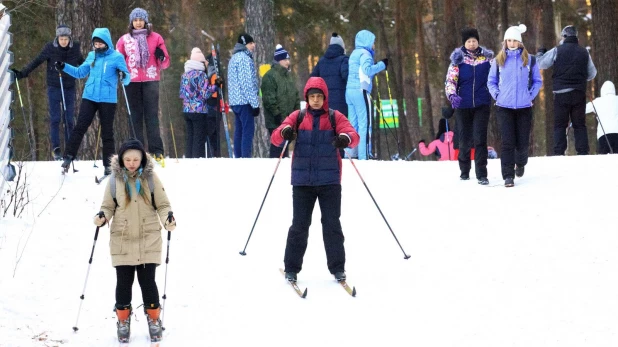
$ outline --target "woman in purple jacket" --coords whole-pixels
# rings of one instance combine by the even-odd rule
[[[526,31],[526,26],[522,24],[507,29],[504,36],[503,48],[492,63],[487,84],[492,97],[496,100],[497,115],[501,130],[502,142],[501,169],[506,188],[514,186],[514,176],[522,177],[524,173],[524,168],[528,161],[529,140],[532,122],[532,111],[533,101],[540,89],[542,81],[534,56],[530,55],[523,44],[521,34]]]

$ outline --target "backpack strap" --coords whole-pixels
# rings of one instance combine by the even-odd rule
[[[110,192],[111,194],[116,207],[118,207],[118,204],[116,196],[116,184],[115,173],[112,173],[110,177]],[[157,210],[156,203],[155,204],[154,185],[154,179],[152,175],[150,175],[147,180],[151,196],[151,202],[154,209]]]
[[[110,177],[110,190],[113,200],[115,204],[115,208],[118,207],[118,203],[116,197],[116,179],[115,174],[113,171]]]
[[[334,131],[336,131],[336,127],[335,110],[329,108],[329,119],[332,127]],[[302,109],[304,110],[300,110],[299,115],[297,119],[296,125],[296,129],[294,130],[298,131],[300,125],[304,118],[306,113],[306,109]]]
[[[151,202],[153,207],[156,212],[157,208],[155,201],[154,188],[154,179],[152,175],[150,175],[147,180],[148,182],[149,189],[151,193]]]

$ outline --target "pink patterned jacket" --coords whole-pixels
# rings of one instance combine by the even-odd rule
[[[170,58],[163,39],[157,32],[152,32],[147,37],[147,41],[149,53],[149,59],[146,68],[138,68],[136,65],[136,60],[135,56],[137,44],[137,40],[127,33],[120,38],[116,45],[116,50],[120,52],[125,58],[126,63],[131,76],[131,82],[139,82],[160,81],[160,70],[168,68],[170,65]],[[163,51],[166,59],[161,63],[155,56],[155,50],[158,46]]]
[[[420,142],[418,146],[420,151],[422,155],[427,156],[433,154],[437,149],[440,153],[440,157],[439,161],[457,160],[453,144],[453,133],[454,132],[450,131],[443,134],[440,138],[433,141],[427,146],[424,142]]]

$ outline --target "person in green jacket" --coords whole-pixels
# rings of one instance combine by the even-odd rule
[[[294,78],[290,72],[290,57],[287,51],[279,44],[276,48],[274,55],[274,60],[271,68],[263,77],[261,90],[264,109],[265,125],[270,135],[279,126],[286,117],[294,111],[300,109],[300,100],[299,95]],[[270,144],[270,158],[278,158],[281,153],[281,148]],[[284,156],[288,156],[286,146],[286,152]]]

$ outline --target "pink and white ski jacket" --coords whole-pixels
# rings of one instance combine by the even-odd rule
[[[136,65],[136,55],[137,40],[128,33],[122,36],[118,41],[116,45],[116,50],[122,54],[125,58],[126,64],[131,76],[131,82],[139,82],[160,81],[160,69],[167,69],[170,65],[170,58],[163,39],[157,32],[152,32],[147,36],[147,40],[149,55],[149,59],[146,68],[138,68]],[[158,46],[164,53],[166,59],[162,62],[157,59],[155,55],[155,50]]]

